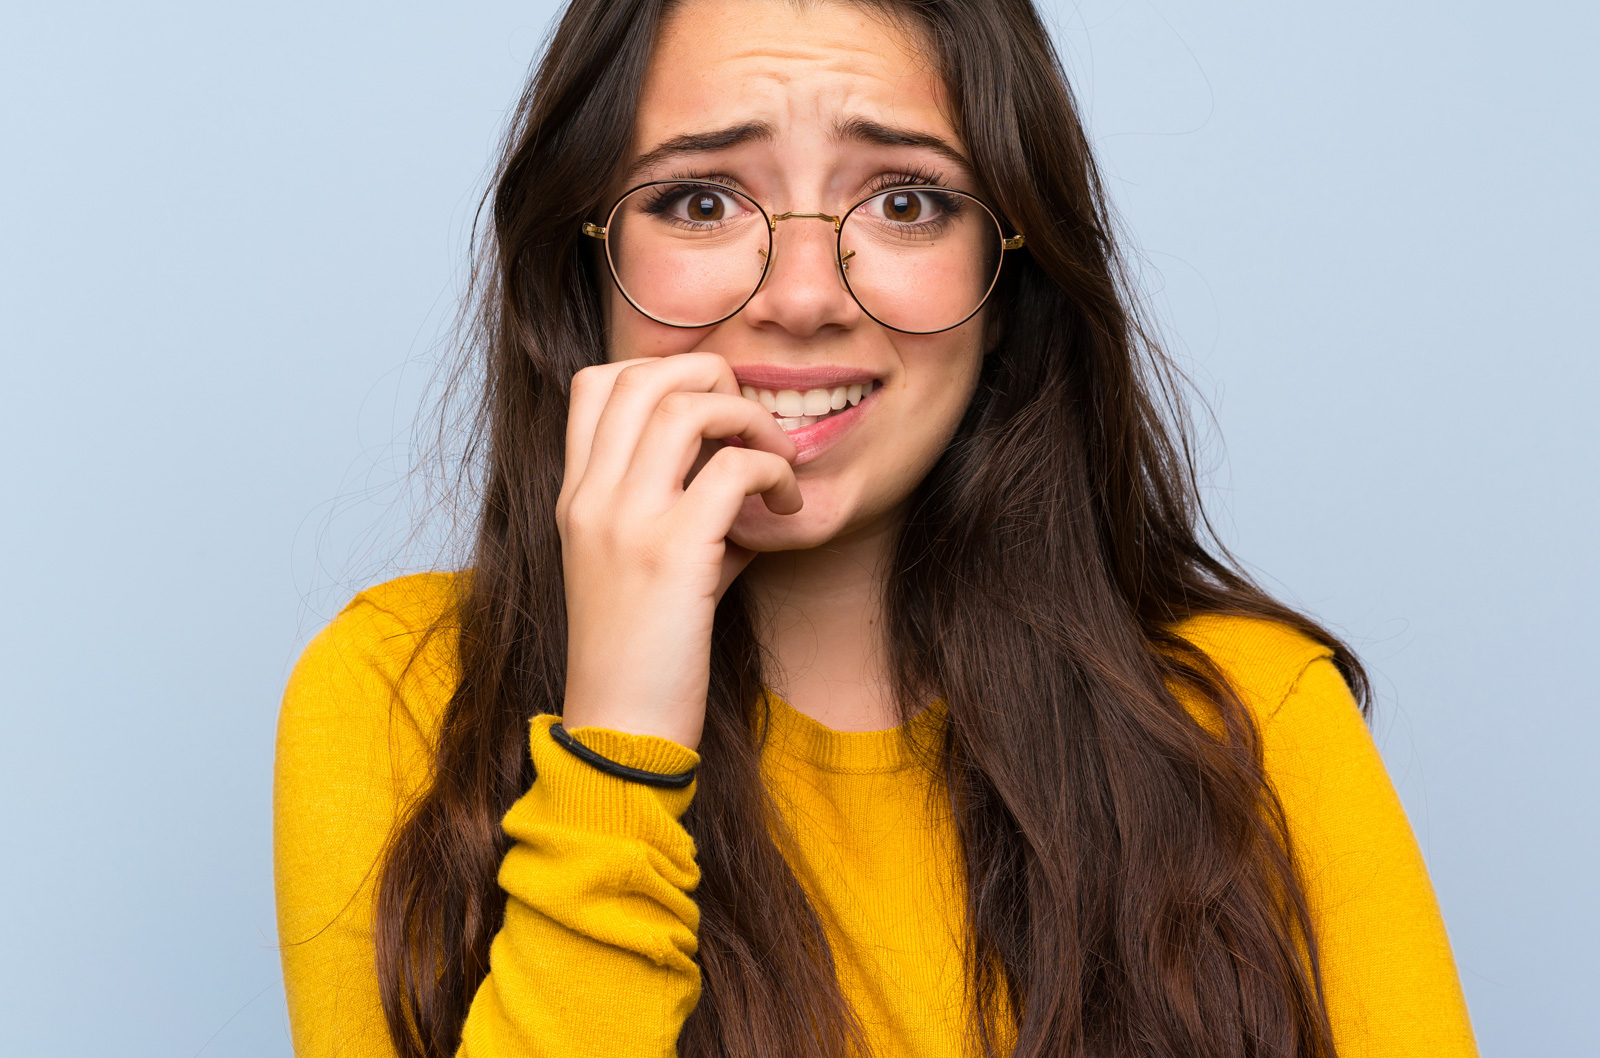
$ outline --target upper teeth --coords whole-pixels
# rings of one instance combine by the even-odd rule
[[[814,388],[803,391],[794,389],[772,390],[745,385],[740,388],[744,398],[757,401],[769,412],[780,418],[819,417],[858,403],[865,396],[871,393],[877,384],[873,380],[864,383],[828,388]]]

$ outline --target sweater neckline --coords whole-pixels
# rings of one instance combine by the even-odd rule
[[[839,773],[860,774],[898,771],[937,750],[947,706],[942,699],[936,699],[906,722],[889,729],[860,732],[848,732],[832,729],[799,711],[770,688],[763,687],[769,724],[767,735],[771,748],[789,757],[800,759],[821,770]]]

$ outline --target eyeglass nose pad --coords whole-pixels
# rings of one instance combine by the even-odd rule
[[[835,258],[836,272],[845,290],[850,291],[848,280],[846,274],[849,268],[848,260],[856,254],[856,250],[848,250]],[[773,252],[769,255],[768,250],[758,249],[756,252],[762,261],[762,278],[756,289],[755,293],[759,293],[764,286],[771,273],[771,261],[775,259],[775,242],[772,242]]]
[[[752,293],[752,298],[763,289],[772,271],[771,265],[772,257],[766,249],[757,249],[756,252],[761,259],[761,275],[757,287]]]

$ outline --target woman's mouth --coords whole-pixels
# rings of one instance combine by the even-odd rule
[[[806,390],[786,389],[773,390],[745,385],[740,387],[744,398],[756,401],[772,414],[781,428],[787,432],[795,431],[825,420],[854,407],[880,384],[874,379],[863,383],[827,388],[815,388]]]
[[[741,384],[742,396],[762,404],[797,447],[796,467],[812,461],[849,431],[875,401],[868,402],[884,386],[880,379],[870,378],[838,386],[782,389]]]

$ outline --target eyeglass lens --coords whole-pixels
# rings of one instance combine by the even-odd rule
[[[944,330],[968,319],[985,300],[999,271],[1003,238],[998,222],[980,200],[942,187],[895,188],[861,202],[843,219],[838,239],[841,273],[851,293],[869,315],[890,328],[917,334]],[[640,310],[658,321],[682,327],[708,326],[735,314],[760,287],[773,246],[766,216],[750,198],[721,184],[679,182],[639,187],[618,203],[608,223],[607,244],[612,270],[623,293]],[[799,218],[781,223],[826,223]]]

